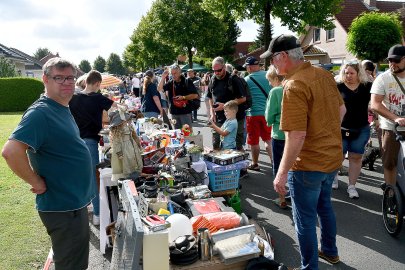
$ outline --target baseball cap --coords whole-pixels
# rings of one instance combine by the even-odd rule
[[[400,59],[405,56],[405,46],[398,44],[391,47],[388,52],[388,56],[387,59]]]
[[[244,67],[246,67],[248,65],[258,65],[259,63],[259,62],[255,57],[251,56],[249,57],[247,57],[243,66]]]
[[[275,53],[283,51],[287,51],[293,49],[301,47],[301,45],[297,38],[291,35],[286,35],[282,34],[271,40],[268,50],[264,53],[260,55],[260,58],[266,58],[271,56]]]

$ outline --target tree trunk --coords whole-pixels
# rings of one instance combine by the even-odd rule
[[[192,69],[193,67],[193,58],[192,60],[193,56],[192,47],[187,47],[188,61],[189,68]]]
[[[271,5],[270,1],[267,1],[264,10],[265,10],[264,29],[264,51],[266,51],[268,49],[270,42],[272,38],[271,27],[271,21],[270,16],[272,8],[272,3]],[[267,70],[269,65],[270,65],[270,60],[271,59],[267,58],[265,60],[265,70]],[[269,35],[267,34],[268,32],[269,34]]]

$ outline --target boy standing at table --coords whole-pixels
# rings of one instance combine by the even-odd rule
[[[238,111],[238,105],[236,101],[232,100],[225,103],[224,108],[224,112],[226,117],[226,121],[224,123],[221,127],[218,126],[214,123],[210,121],[208,125],[217,132],[220,136],[221,143],[220,144],[221,149],[236,149],[236,138],[238,126],[238,121],[237,123],[236,115]]]

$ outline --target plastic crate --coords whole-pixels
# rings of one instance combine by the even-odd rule
[[[220,173],[210,172],[208,173],[209,179],[209,187],[211,191],[220,191],[225,190],[234,189],[238,188],[239,182],[240,170],[228,170],[230,171],[218,172]]]

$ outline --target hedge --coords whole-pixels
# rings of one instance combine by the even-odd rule
[[[44,92],[44,86],[41,80],[31,78],[27,78],[15,77],[13,78],[0,78],[0,112],[8,112],[25,111],[33,102],[39,98],[40,94]]]

